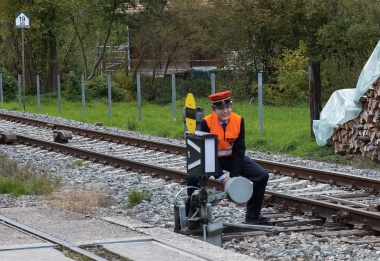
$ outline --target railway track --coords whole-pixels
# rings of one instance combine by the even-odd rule
[[[70,251],[75,255],[82,256],[82,258],[89,258],[90,260],[103,261],[107,260],[100,256],[85,250],[70,243],[58,238],[33,228],[20,223],[14,220],[1,215],[0,216],[0,221],[3,226],[6,226],[15,231],[12,233],[18,233],[23,234],[23,236],[30,237],[22,241],[35,242],[33,241],[49,243],[43,247],[49,247],[61,250],[66,249]],[[3,251],[8,251],[12,249],[14,250],[17,248],[11,247],[0,250]]]
[[[306,213],[310,216],[331,220],[338,224],[348,224],[352,226],[364,226],[380,232],[380,224],[379,203],[378,199],[380,183],[380,179],[336,172],[330,172],[253,158],[272,174],[267,188],[265,205],[276,206],[276,213],[271,213],[273,217],[282,216],[286,213]],[[92,130],[46,122],[5,114],[0,114],[0,120],[8,123],[13,125],[7,129],[5,122],[2,125],[3,131],[13,131],[17,133],[16,125],[20,125],[20,132],[26,132],[25,124],[36,131],[34,137],[17,134],[17,142],[27,145],[74,156],[86,160],[142,173],[146,173],[163,178],[168,181],[172,180],[183,184],[186,175],[185,168],[185,147],[179,145],[139,139],[97,130]],[[66,143],[53,142],[53,133],[60,130],[73,132],[73,138]],[[221,190],[223,189],[220,183],[210,179],[207,185]],[[275,219],[274,224],[295,221],[292,217]],[[129,154],[130,158],[124,157]]]
[[[103,220],[94,220],[88,219],[77,213],[66,213],[59,210],[53,210],[49,208],[40,208],[36,210],[25,209],[11,210],[3,210],[6,214],[21,220],[20,222],[0,214],[0,256],[0,260],[66,260],[87,260],[102,261],[111,260],[115,261],[138,260],[147,260],[148,255],[158,255],[157,261],[169,260],[215,260],[196,251],[190,251],[179,246],[131,229],[127,226],[123,226]],[[45,222],[46,218],[50,222]]]

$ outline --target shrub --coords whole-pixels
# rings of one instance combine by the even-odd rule
[[[309,98],[308,71],[308,59],[306,51],[306,44],[302,41],[300,41],[298,49],[294,50],[285,49],[280,58],[271,61],[274,67],[278,68],[277,84],[268,89],[268,94],[271,95],[275,103],[279,105],[295,106],[301,101],[307,101]]]
[[[249,83],[253,80],[251,79],[247,76],[244,74],[236,74],[234,78],[234,81],[228,84],[225,84],[225,86],[223,90],[230,89],[233,94],[233,99],[241,101],[245,101],[249,102],[251,97],[253,93],[251,87],[251,83]],[[223,91],[221,90],[223,89],[219,90],[217,91]]]
[[[121,72],[117,72],[114,76],[115,83],[119,86],[119,88],[125,91],[125,96],[124,100],[128,102],[133,100],[133,96],[136,85],[136,83],[134,79],[125,75],[125,74]]]
[[[73,101],[80,101],[82,96],[82,89],[81,84],[78,78],[74,74],[70,74],[69,76],[68,85],[67,85],[64,97],[68,100]]]
[[[3,95],[5,101],[10,100],[11,100],[16,98],[18,94],[18,83],[16,78],[9,74],[5,68],[0,67],[0,74],[2,74]]]
[[[360,57],[350,60],[346,58],[348,57],[344,57],[337,55],[324,59],[321,65],[321,77],[323,90],[322,94],[322,100],[327,101],[330,97],[333,92],[340,89],[355,88],[359,76],[363,65],[360,61]]]
[[[52,193],[54,190],[59,184],[61,180],[60,178],[54,178],[49,175],[48,175],[38,174],[40,175],[36,175],[32,178],[26,183],[27,189],[27,193],[33,195],[44,195]]]
[[[193,80],[188,80],[182,81],[181,86],[183,86],[182,91],[183,89],[182,93],[183,97],[186,97],[187,93],[193,93],[196,98],[200,98],[207,97],[211,94],[211,84],[210,80],[202,79],[191,79]]]
[[[36,170],[34,166],[30,162],[24,166],[20,167],[16,161],[10,159],[5,155],[0,153],[0,167],[1,171],[0,182],[0,193],[8,193],[14,196],[27,195],[25,194],[34,195],[42,195],[51,193],[59,184],[61,179],[55,178],[51,175]]]
[[[153,95],[151,101],[159,105],[165,105],[171,103],[172,99],[172,82],[171,78],[164,78],[166,79],[161,78],[157,78],[152,89]]]
[[[26,187],[23,182],[19,180],[15,180],[10,178],[6,178],[0,177],[0,193],[5,194],[11,194],[11,195],[16,197],[18,196],[27,194],[27,190]]]
[[[107,77],[100,76],[92,79],[85,83],[88,91],[88,94],[92,97],[90,98],[96,99],[107,98],[108,96],[108,81]],[[117,102],[119,102],[124,101],[125,95],[125,91],[119,88],[115,82],[114,82],[110,84],[112,85],[111,90],[112,101]]]

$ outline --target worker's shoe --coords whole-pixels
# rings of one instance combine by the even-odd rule
[[[260,215],[255,217],[253,216],[247,216],[245,219],[245,223],[252,224],[263,224],[267,223],[272,219],[269,217],[267,217],[260,214]]]

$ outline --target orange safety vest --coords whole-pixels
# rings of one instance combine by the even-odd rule
[[[240,132],[241,120],[241,116],[231,112],[225,132],[221,125],[216,114],[212,113],[204,118],[210,130],[210,133],[218,135],[218,157],[227,157],[232,155],[232,150],[235,140],[237,139]]]

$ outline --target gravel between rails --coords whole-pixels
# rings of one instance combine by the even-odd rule
[[[0,144],[0,153],[4,153],[21,164],[31,162],[41,171],[49,172],[62,178],[62,187],[60,194],[73,188],[79,188],[85,190],[99,189],[108,196],[112,197],[114,203],[110,207],[97,209],[88,214],[94,217],[123,216],[128,216],[151,225],[172,230],[174,225],[173,218],[173,203],[175,195],[183,186],[136,173],[119,170],[93,163],[79,165],[71,164],[76,160],[70,156],[59,155],[54,152],[46,153],[35,148],[27,147],[23,145],[8,145]],[[260,235],[252,237],[246,237],[224,243],[223,248],[233,251],[242,253],[261,260],[380,260],[380,243],[348,243],[359,239],[354,236],[335,236],[319,238],[307,232],[294,232],[289,234],[282,233],[274,236]],[[320,169],[341,172],[375,178],[380,178],[380,172],[374,169],[357,169],[353,167],[314,161],[280,155],[268,154],[259,152],[249,151],[248,155],[255,158]],[[184,141],[142,135],[135,132],[86,124],[57,117],[6,110],[0,110],[3,113],[15,114],[20,116],[36,118],[40,120],[63,124],[69,124],[74,126],[93,129],[158,141],[184,145]],[[241,222],[244,218],[244,209],[239,208],[229,201],[212,208],[215,219],[225,222]],[[45,198],[33,196],[24,196],[16,198],[1,193],[0,198],[0,207],[21,207],[40,206],[49,203]],[[132,190],[149,190],[154,193],[151,201],[144,201],[131,209],[125,208],[128,201],[127,193]],[[376,236],[368,236],[364,239],[376,239]]]

